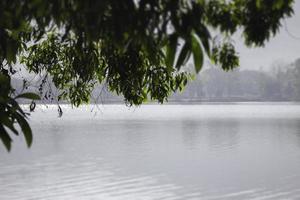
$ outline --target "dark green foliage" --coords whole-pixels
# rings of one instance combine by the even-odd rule
[[[222,69],[226,71],[233,70],[234,68],[239,66],[239,58],[236,54],[234,47],[231,43],[227,42],[225,42],[225,43],[219,46],[215,46],[212,51],[212,59],[214,62],[215,63],[221,65]]]
[[[166,56],[166,66],[169,68],[173,68],[174,63],[176,54],[176,52],[178,44],[178,36],[175,34],[171,35],[170,34],[168,45],[167,43]]]
[[[190,41],[186,41],[182,48],[178,57],[177,63],[176,65],[176,69],[179,70],[180,70],[181,66],[184,65],[185,65],[189,58],[191,54],[191,46],[192,46]]]
[[[0,130],[0,137],[7,150],[10,150],[11,146],[12,139],[7,130],[9,130],[16,135],[20,135],[18,131],[14,125],[16,121],[18,123],[24,135],[28,147],[30,147],[32,143],[32,132],[30,127],[26,119],[29,114],[24,112],[16,101],[17,98],[25,98],[35,100],[41,99],[36,94],[30,93],[24,93],[14,98],[10,97],[11,95],[12,88],[10,88],[10,80],[8,76],[3,73],[0,73]]]
[[[9,77],[17,70],[12,66],[22,54],[21,62],[28,70],[44,77],[39,89],[39,94],[45,98],[49,98],[48,93],[44,91],[46,80],[51,80],[59,91],[58,100],[68,100],[75,106],[89,102],[91,92],[96,84],[105,83],[111,91],[123,96],[126,103],[130,105],[139,105],[149,99],[163,103],[171,93],[182,89],[187,82],[188,77],[183,68],[192,55],[197,73],[201,70],[205,57],[209,58],[226,70],[230,70],[238,66],[238,57],[233,45],[225,41],[239,29],[243,30],[246,45],[253,45],[262,46],[267,39],[278,31],[281,19],[292,14],[292,0],[212,0],[208,1],[202,0],[104,0],[100,1],[86,0],[1,0],[0,5],[0,70],[3,75],[5,70],[10,72],[5,76]],[[13,95],[13,88],[6,88],[5,92],[1,90],[2,106],[1,116],[7,116],[8,99]],[[19,122],[29,145],[31,140],[28,131],[27,124],[16,115],[11,123]],[[214,46],[210,31],[213,29],[225,40]],[[10,139],[1,122],[1,138],[9,148]],[[22,95],[36,100],[36,96],[29,95]],[[9,86],[9,80],[4,82]]]
[[[197,38],[194,36],[192,39],[192,48],[194,63],[197,74],[201,69],[203,65],[204,56],[203,55],[202,49],[199,43],[198,42]]]

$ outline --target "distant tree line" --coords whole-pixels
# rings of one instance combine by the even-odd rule
[[[226,101],[300,101],[300,59],[297,59],[295,62],[286,66],[285,65],[279,66],[271,71],[253,70],[244,70],[234,69],[231,73],[227,73],[216,67],[211,67],[208,69],[204,70],[197,76],[195,81],[190,82],[182,93],[177,93],[170,98],[171,101]]]

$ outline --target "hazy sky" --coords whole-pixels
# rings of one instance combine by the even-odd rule
[[[274,37],[266,44],[264,48],[253,48],[249,49],[243,44],[243,40],[239,37],[236,41],[236,47],[239,52],[240,58],[241,69],[258,69],[261,67],[266,70],[275,62],[277,61],[289,63],[293,62],[295,59],[300,58],[300,0],[295,0],[294,7],[294,15],[290,18],[285,19],[286,25],[283,22],[279,33]],[[294,35],[297,39],[293,37]],[[293,36],[289,35],[292,34]]]

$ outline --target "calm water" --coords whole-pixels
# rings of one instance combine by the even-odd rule
[[[116,105],[94,106],[72,110],[67,106],[63,106],[64,114],[62,118],[57,117],[57,108],[53,106],[41,106],[33,113],[30,121],[34,132],[34,142],[31,149],[26,149],[23,138],[15,138],[12,152],[7,154],[0,144],[0,200],[19,199],[67,199],[84,200],[88,199],[121,200],[156,200],[243,199],[300,199],[300,104],[230,104],[225,105],[213,104],[210,105],[167,105],[163,106],[149,105],[134,109]]]

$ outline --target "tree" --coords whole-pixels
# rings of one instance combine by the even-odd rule
[[[0,5],[0,80],[1,84],[0,101],[0,138],[9,151],[11,139],[8,129],[18,135],[18,131],[14,127],[16,121],[20,125],[29,145],[31,141],[31,131],[26,119],[27,114],[22,111],[15,99],[14,89],[10,85],[10,78],[16,70],[14,64],[19,61],[31,72],[43,74],[44,78],[40,88],[40,97],[43,98],[46,93],[43,83],[50,79],[61,92],[57,100],[66,99],[76,106],[88,102],[91,91],[96,83],[107,83],[109,90],[124,96],[125,102],[130,105],[138,105],[149,99],[163,103],[171,93],[183,88],[189,76],[181,69],[191,56],[194,62],[196,73],[201,70],[204,58],[207,57],[227,71],[238,66],[239,60],[230,37],[238,30],[242,30],[246,46],[262,46],[270,37],[278,32],[282,18],[291,16],[293,12],[292,7],[293,0],[140,0],[84,0],[1,0]],[[19,96],[34,99],[38,99],[36,95],[26,93]],[[212,31],[221,36],[217,40],[212,37]]]

